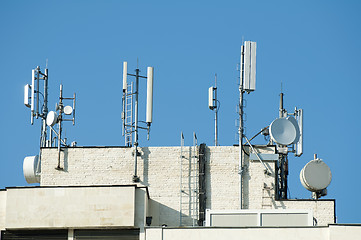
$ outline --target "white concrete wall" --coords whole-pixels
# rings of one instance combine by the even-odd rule
[[[132,179],[134,172],[134,165],[133,148],[111,148],[78,148],[67,148],[62,154],[61,164],[64,168],[63,172],[55,169],[57,162],[57,149],[42,149],[41,178],[41,186],[105,185],[124,184],[133,184]],[[185,188],[189,183],[189,168],[181,166],[181,161],[187,165],[195,152],[191,147],[184,147],[182,151],[183,158],[181,158],[181,147],[145,147],[140,149],[141,155],[138,159],[138,175],[141,181],[139,185],[148,186],[151,199],[150,204],[150,214],[153,218],[152,226],[165,224],[169,226],[179,226],[180,220],[179,215],[180,207],[181,171],[184,181],[182,188],[186,193],[190,190]],[[248,157],[244,154],[243,208],[248,209],[273,209],[277,208],[292,209],[313,209],[319,225],[326,225],[334,222],[333,214],[334,210],[333,201],[328,202],[322,201],[317,202],[313,201],[295,202],[284,201],[280,202],[274,200],[275,168],[275,161],[264,161],[271,171],[270,175],[265,174],[263,165],[258,161],[249,161]],[[239,194],[240,190],[238,169],[239,165],[239,148],[234,146],[206,147],[206,182],[207,200],[206,207],[213,210],[240,209],[240,204]],[[274,147],[258,147],[257,151],[264,153],[274,153]],[[187,194],[183,194],[183,199],[187,198]],[[188,209],[182,209],[187,214]],[[187,223],[192,223],[189,217]]]
[[[65,187],[43,188],[15,188],[7,189],[6,200],[6,214],[5,225],[6,229],[57,228],[81,228],[114,227],[135,226],[135,222],[144,226],[143,222],[144,216],[144,208],[141,207],[144,205],[144,191],[139,189],[139,195],[137,219],[135,219],[135,203],[136,191],[135,186],[128,186],[124,187]]]
[[[358,239],[361,234],[361,226],[344,226],[332,225],[327,227],[323,227],[283,228],[192,228],[175,229],[169,228],[146,228],[146,240],[185,240],[183,239],[192,240],[214,240],[225,239],[229,240],[250,239],[259,240],[257,239],[278,240],[290,240],[288,239],[297,240],[333,240]]]
[[[0,191],[0,230],[4,230],[5,228],[5,224],[6,208],[6,202],[7,204],[6,197],[6,191]]]

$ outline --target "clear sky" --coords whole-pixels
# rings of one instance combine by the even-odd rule
[[[140,146],[180,146],[180,131],[184,132],[186,145],[192,145],[192,136],[195,131],[199,142],[213,145],[214,128],[213,112],[208,109],[207,102],[208,88],[214,84],[214,73],[218,75],[218,95],[221,105],[219,112],[219,141],[221,145],[234,145],[237,141],[236,128],[239,74],[237,70],[242,39],[257,42],[257,75],[256,91],[246,96],[246,136],[251,137],[278,117],[278,106],[281,81],[285,94],[285,107],[291,112],[295,106],[304,109],[304,154],[301,158],[290,157],[289,189],[291,198],[309,198],[311,194],[300,185],[299,171],[316,153],[330,166],[333,176],[327,198],[336,199],[337,222],[342,223],[361,223],[360,178],[361,161],[359,152],[361,131],[359,106],[361,102],[360,64],[361,60],[361,1],[141,1],[4,1],[0,2],[0,33],[1,111],[0,126],[1,132],[0,187],[28,185],[23,177],[22,164],[24,157],[39,154],[40,120],[31,127],[29,109],[23,105],[23,86],[31,81],[31,70],[37,66],[44,68],[48,58],[49,78],[49,110],[53,110],[59,94],[59,84],[64,83],[64,96],[72,96],[73,92],[77,92],[76,127],[65,122],[66,134],[69,141],[77,141],[80,146],[120,146],[125,144],[121,132],[121,97],[122,61],[128,61],[128,72],[136,68],[138,59],[142,75],[146,73],[146,66],[155,67],[154,94],[154,114],[150,141],[146,141],[145,132],[140,134]],[[143,103],[146,85],[142,81],[140,113],[144,119],[145,107]],[[261,136],[253,141],[258,144],[266,144],[265,140]]]

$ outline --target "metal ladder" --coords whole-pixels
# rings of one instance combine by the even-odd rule
[[[198,167],[198,154],[197,139],[194,133],[193,146],[188,148],[188,158],[186,155],[184,144],[184,136],[181,132],[181,139],[180,162],[180,222],[180,226],[197,226],[198,222],[198,218],[199,188],[198,180],[199,176]]]
[[[192,225],[197,227],[198,223],[198,217],[199,213],[198,209],[199,203],[199,177],[198,158],[198,154],[197,137],[195,133],[193,133],[193,147],[191,153],[191,162],[190,177],[191,193],[190,198]]]
[[[133,83],[129,83],[128,85],[127,83],[127,89],[125,99],[125,124],[124,128],[125,134],[125,146],[132,146],[133,120]]]
[[[268,186],[265,182],[262,191],[262,209],[272,209],[272,201],[271,190],[273,190],[273,188],[272,186]]]

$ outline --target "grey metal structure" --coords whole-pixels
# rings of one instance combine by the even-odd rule
[[[184,140],[184,136],[181,132],[180,167],[180,211],[179,224],[181,226],[198,226],[199,214],[199,181],[198,148],[197,137],[195,133],[193,133],[193,146],[188,148],[188,155],[185,151]]]
[[[26,84],[24,95],[24,102],[25,106],[30,107],[31,111],[31,124],[35,123],[34,122],[34,118],[41,118],[42,122],[41,127],[40,148],[47,147],[53,147],[54,141],[51,133],[55,133],[57,139],[58,155],[58,164],[56,169],[62,169],[60,166],[60,158],[61,146],[67,146],[66,139],[61,139],[62,129],[62,121],[72,121],[75,125],[75,101],[76,97],[74,92],[74,98],[64,98],[62,95],[62,85],[60,85],[60,92],[59,103],[56,110],[55,112],[52,111],[48,112],[48,70],[46,67],[43,73],[38,65],[36,68],[32,70],[32,81],[31,85]],[[73,107],[63,105],[63,100],[73,100]],[[72,119],[65,119],[63,116],[64,110],[64,106],[66,109],[65,114],[69,115],[71,114],[73,115]],[[40,80],[44,81],[43,87],[44,87],[43,94],[40,90]],[[58,122],[58,132],[55,131],[53,127]],[[40,108],[40,94],[43,98],[43,103]],[[39,166],[41,159],[41,154],[39,154]],[[60,112],[56,115],[56,111]],[[40,167],[38,167],[38,171],[40,171]]]
[[[239,195],[240,203],[240,209],[244,208],[243,207],[243,201],[242,203],[243,196],[243,192],[242,188],[243,182],[243,153],[242,155],[243,148],[244,126],[244,108],[243,104],[244,94],[246,92],[250,93],[250,92],[255,90],[256,74],[256,42],[245,41],[243,46],[241,47],[240,70],[240,79],[239,90],[240,94],[239,101],[239,126],[238,130],[239,140],[239,167],[238,171],[240,180],[240,197]]]
[[[130,147],[134,146],[135,149],[134,154],[134,169],[133,182],[139,182],[140,180],[137,174],[137,158],[139,154],[138,149],[139,142],[138,141],[138,133],[139,129],[145,129],[148,133],[147,138],[149,139],[150,128],[152,121],[153,78],[153,67],[148,67],[147,72],[147,76],[141,76],[139,67],[135,69],[135,74],[128,73],[127,68],[127,62],[123,62],[123,95],[122,99],[123,101],[122,117],[123,125],[123,135],[125,135],[125,145]],[[139,121],[138,116],[138,108],[139,86],[139,80],[142,78],[147,79],[147,91],[148,95],[147,98],[147,103],[146,122]],[[134,84],[133,82],[129,83],[128,82],[127,76],[131,76],[135,77]],[[139,123],[145,123],[147,126],[140,126]],[[134,114],[134,120],[133,117],[133,112]],[[134,85],[135,89],[133,90]],[[131,142],[133,139],[133,143]]]
[[[215,120],[215,138],[214,142],[215,146],[218,146],[218,114],[219,106],[218,108],[217,90],[217,74],[215,74],[215,86],[209,88],[209,108],[214,111],[215,115],[214,122]]]
[[[288,113],[284,106],[284,94],[281,90],[280,96],[279,113],[279,120],[287,121],[290,125],[294,124],[298,135],[293,142],[286,145],[283,145],[273,139],[272,140],[276,142],[278,151],[279,157],[276,168],[276,182],[275,186],[276,190],[276,199],[279,200],[288,198],[288,152],[294,152],[297,157],[301,156],[303,151],[302,147],[303,143],[303,110],[295,108],[294,113]],[[284,131],[288,131],[285,127]]]
[[[36,119],[41,118],[42,121],[41,128],[40,147],[46,147],[48,143],[47,144],[48,134],[48,129],[46,125],[46,119],[48,111],[48,70],[49,69],[45,68],[43,73],[41,70],[39,65],[36,68],[32,70],[32,74],[31,85],[27,84],[24,90],[24,102],[25,106],[31,108],[31,123],[33,126],[34,120],[34,116]],[[40,80],[44,80],[43,87],[43,92],[40,91]],[[39,100],[40,94],[43,98],[43,103],[40,109],[40,98]],[[30,102],[28,101],[30,97]]]
[[[62,139],[62,122],[65,121],[71,121],[74,126],[75,124],[75,109],[76,95],[74,92],[73,98],[64,98],[63,95],[63,85],[60,85],[60,92],[58,108],[57,110],[59,111],[58,116],[58,121],[57,119],[58,125],[58,132],[56,132],[51,126],[52,131],[57,135],[57,139],[58,157],[58,164],[56,168],[58,170],[63,170],[63,167],[61,167],[61,154],[62,148],[60,147],[64,146],[67,147],[67,144],[66,139]],[[73,103],[72,111],[72,115],[73,115],[71,119],[68,119],[64,117],[64,110],[65,106],[64,105],[63,100],[71,100]],[[53,143],[51,141],[51,147]]]

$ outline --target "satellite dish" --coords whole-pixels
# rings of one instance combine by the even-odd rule
[[[47,114],[46,123],[47,125],[52,127],[53,126],[57,123],[58,117],[57,113],[53,111],[51,111]]]
[[[318,192],[328,187],[331,181],[332,177],[331,171],[329,167],[320,159],[314,159],[305,165],[305,167],[301,170],[300,175],[300,180],[303,186],[308,190],[312,192]]]
[[[38,155],[34,156],[29,156],[24,158],[23,165],[23,170],[24,176],[28,184],[29,183],[40,183],[40,177],[41,176],[37,175],[37,168],[39,163],[39,159]]]
[[[269,129],[270,135],[274,142],[278,143],[278,144],[287,146],[293,143],[298,139],[299,139],[299,130],[298,133],[293,123],[285,118],[279,118],[274,120],[271,124]]]
[[[64,114],[67,115],[71,115],[73,111],[73,108],[70,106],[65,106],[64,109]]]
[[[298,142],[300,138],[300,130],[299,125],[297,121],[294,117],[290,116],[286,118],[288,120],[293,124],[296,130],[296,138],[293,143],[294,143],[294,144]]]

